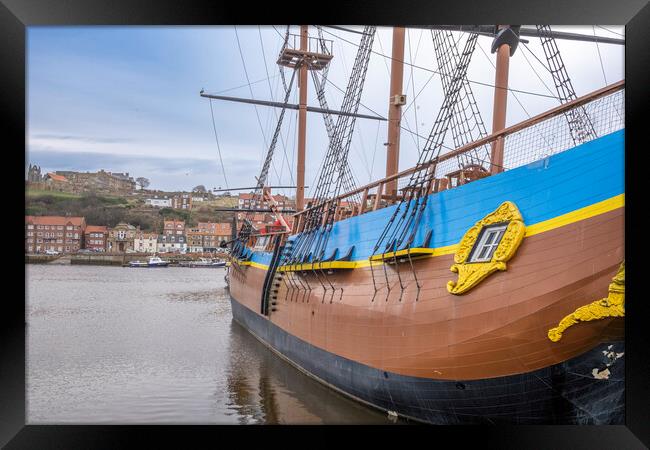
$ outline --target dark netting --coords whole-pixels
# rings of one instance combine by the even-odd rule
[[[563,151],[575,146],[568,120],[565,114],[560,114],[520,130],[505,137],[503,170],[509,170],[533,162]],[[624,90],[620,90],[611,94],[594,100],[581,107],[589,118],[595,132],[595,136],[590,133],[586,142],[624,128]],[[460,169],[458,157],[438,162],[435,173],[435,178],[441,178]],[[487,168],[491,167],[489,157],[487,155],[478,161]]]
[[[506,170],[521,166],[568,149],[576,145],[572,137],[572,133],[567,120],[564,115],[559,115],[505,137],[504,160],[504,169]],[[584,106],[584,111],[592,124],[595,135],[591,132],[583,142],[588,142],[600,136],[605,135],[624,128],[624,91],[620,91],[593,101]]]

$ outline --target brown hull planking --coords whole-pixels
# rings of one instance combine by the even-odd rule
[[[321,275],[328,288],[325,295],[321,284],[311,271],[300,277],[313,289],[309,295],[306,290],[287,292],[287,281],[282,282],[277,298],[277,310],[270,313],[270,320],[287,332],[319,348],[375,368],[405,375],[437,379],[471,380],[525,373],[567,360],[584,352],[606,339],[622,339],[624,332],[623,319],[605,319],[576,325],[567,330],[559,342],[550,342],[546,332],[579,307],[607,296],[609,284],[624,257],[624,207],[613,211],[525,238],[516,254],[507,264],[507,271],[493,274],[466,294],[458,296],[447,293],[446,283],[457,278],[449,269],[453,262],[453,255],[429,257],[413,262],[422,289],[416,302],[416,287],[408,262],[398,264],[405,290],[400,302],[400,287],[394,264],[387,267],[391,293],[388,300],[383,267],[377,266],[373,268],[379,291],[372,302],[374,291],[370,267],[337,271],[327,277],[337,290],[331,304],[332,290]],[[232,267],[230,293],[235,300],[259,314],[262,287],[266,271],[252,266],[239,269]]]

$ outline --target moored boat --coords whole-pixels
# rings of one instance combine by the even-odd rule
[[[188,263],[188,267],[197,267],[212,268],[216,268],[225,267],[226,263],[225,261],[211,259],[209,258],[199,258],[198,260],[192,261]]]
[[[502,27],[496,30],[493,48],[497,55],[493,133],[470,134],[467,129],[481,129],[466,74],[477,33],[469,36],[460,52],[446,30],[433,33],[443,78],[444,101],[416,166],[398,173],[394,143],[399,141],[399,122],[388,131],[387,177],[357,188],[347,189],[347,156],[359,100],[375,30],[365,26],[342,111],[334,111],[322,103],[330,140],[315,198],[305,208],[298,183],[296,212],[290,227],[275,208],[266,184],[269,157],[262,170],[256,193],[285,224],[285,232],[270,236],[257,232],[247,220],[233,245],[227,276],[234,319],[282,357],[325,384],[361,402],[407,418],[436,424],[493,423],[624,424],[624,303],[625,285],[624,244],[624,81],[615,83],[578,98],[560,68],[557,72],[558,91],[571,92],[558,107],[506,128],[507,61],[518,44],[519,27]],[[287,38],[277,62],[300,74],[303,96],[307,71],[325,70],[332,57],[323,41],[315,49],[287,47]],[[401,117],[401,83],[391,83],[389,117]],[[555,49],[551,27],[536,27],[545,49]],[[447,129],[453,134],[455,147],[446,153],[440,152]],[[400,30],[394,32],[393,63],[404,60],[399,52]],[[548,51],[548,64],[559,68],[558,52]],[[320,101],[324,85],[315,82]],[[276,134],[289,97],[287,92]],[[391,76],[403,68],[393,64]]]
[[[146,262],[137,260],[129,262],[129,267],[145,267],[150,268],[163,267],[167,267],[170,263],[156,256],[151,256]]]

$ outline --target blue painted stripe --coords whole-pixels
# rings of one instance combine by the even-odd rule
[[[434,229],[429,247],[442,247],[458,243],[464,234],[475,222],[496,209],[506,199],[515,203],[519,209],[526,225],[533,225],[613,197],[624,193],[624,129],[536,162],[452,189],[431,195],[416,236],[415,243],[421,242],[429,229]],[[337,247],[342,255],[354,244],[355,250],[352,256],[354,260],[367,259],[396,207],[393,206],[335,223],[325,252],[330,255]],[[269,264],[272,253],[258,252],[251,259],[261,264]]]

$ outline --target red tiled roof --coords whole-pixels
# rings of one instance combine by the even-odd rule
[[[176,229],[177,225],[181,224],[183,228],[185,227],[185,223],[184,221],[176,220],[165,220],[164,223],[164,228],[168,228],[168,225],[172,228]]]
[[[221,234],[231,234],[231,224],[227,222],[223,223],[199,222],[197,228],[201,231],[206,231]]]
[[[48,173],[47,172],[46,177],[48,177],[55,181],[68,182],[68,181],[64,176],[55,174],[56,173]]]
[[[85,230],[86,233],[95,233],[99,232],[108,233],[108,228],[105,226],[88,225]]]
[[[212,235],[227,235],[231,234],[231,223],[219,223],[203,222],[199,222],[197,227],[190,230],[191,234]]]
[[[55,216],[25,216],[25,222],[37,225],[66,225],[69,223],[76,226],[80,226],[85,223],[85,217],[77,217]]]

